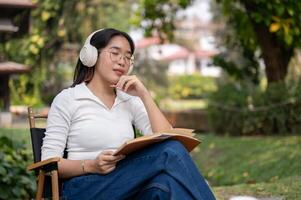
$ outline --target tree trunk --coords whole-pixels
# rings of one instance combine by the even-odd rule
[[[265,67],[268,83],[276,82],[284,80],[287,74],[288,68],[289,63],[293,55],[294,49],[290,47],[286,47],[278,41],[275,34],[269,32],[269,27],[263,24],[259,24],[254,21],[250,15],[256,8],[256,5],[249,1],[245,1],[241,3],[243,3],[246,9],[246,11],[252,24],[253,28],[258,40],[258,42],[261,48],[264,61],[266,67]]]

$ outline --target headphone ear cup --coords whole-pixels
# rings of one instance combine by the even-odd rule
[[[94,46],[87,44],[83,46],[80,52],[80,53],[79,57],[81,61],[85,66],[89,67],[93,67],[96,63],[98,55],[98,51],[97,50]]]

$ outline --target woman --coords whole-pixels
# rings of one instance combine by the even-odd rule
[[[141,151],[125,156],[113,156],[114,151],[126,141],[134,138],[133,125],[145,135],[169,129],[171,126],[152,99],[148,91],[137,77],[133,75],[128,75],[133,61],[134,43],[128,34],[114,29],[102,29],[92,33],[87,39],[84,46],[81,50],[78,63],[75,70],[74,83],[70,88],[64,90],[56,96],[51,106],[48,117],[47,126],[42,148],[42,160],[58,156],[62,158],[65,146],[68,154],[67,159],[60,159],[58,165],[60,177],[69,179],[63,184],[63,198],[68,199],[155,199],[199,199],[208,200],[215,199],[208,186],[198,171],[187,151],[179,142],[169,141],[154,145]]]

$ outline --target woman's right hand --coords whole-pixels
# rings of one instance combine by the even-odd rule
[[[104,150],[98,155],[94,161],[96,173],[105,174],[107,174],[113,171],[116,167],[116,163],[121,160],[125,158],[125,156],[123,155],[114,156],[114,151],[108,150]]]

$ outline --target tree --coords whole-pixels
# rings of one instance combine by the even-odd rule
[[[294,54],[295,49],[300,47],[301,15],[298,14],[301,12],[301,2],[294,0],[215,0],[222,6],[222,13],[233,26],[233,30],[242,42],[243,53],[252,57],[251,49],[255,53],[254,46],[260,51],[266,67],[265,69],[268,81],[270,83],[284,80],[287,73],[289,63]],[[142,18],[147,22],[142,26],[148,34],[152,30],[157,30],[163,33],[169,38],[172,38],[172,30],[174,30],[174,22],[176,11],[187,6],[193,2],[189,0],[157,0],[153,1],[143,0],[141,3]]]
[[[17,79],[11,80],[10,85],[12,92],[13,103],[18,103],[30,105],[37,105],[42,103],[41,99],[49,96],[50,98],[58,92],[54,84],[62,84],[57,77],[58,66],[54,59],[57,54],[62,48],[63,44],[70,43],[80,46],[88,34],[93,30],[105,27],[112,27],[127,31],[131,28],[128,20],[131,14],[128,11],[136,0],[118,1],[102,0],[84,1],[86,0],[70,1],[34,0],[34,3],[37,3],[37,8],[33,10],[31,14],[32,20],[30,33],[23,38],[7,42],[0,51],[7,58],[27,65],[31,67],[31,74],[22,75]],[[43,91],[43,95],[40,95],[41,91]],[[56,80],[51,82],[52,79]]]
[[[248,40],[252,39],[254,44],[261,50],[261,55],[264,61],[267,78],[269,83],[279,81],[283,81],[287,74],[289,63],[294,54],[296,48],[300,47],[300,29],[301,31],[300,17],[298,14],[301,10],[301,3],[297,1],[291,0],[282,1],[278,0],[235,0],[231,1],[227,0],[217,0],[217,2],[221,4],[223,13],[227,18],[229,23],[235,24],[240,26],[234,26],[234,31],[242,36],[242,40]],[[246,32],[250,31],[250,27],[254,34],[249,34]],[[248,16],[248,21],[246,21],[244,16]]]
[[[132,17],[132,23],[142,28],[147,36],[151,35],[153,31],[156,31],[162,41],[167,40],[172,40],[174,35],[172,34],[175,29],[175,23],[176,15],[177,11],[187,7],[187,6],[191,4],[192,0],[140,0],[140,3]]]
[[[219,66],[232,78],[237,81],[245,81],[253,83],[258,85],[260,78],[260,71],[259,62],[260,58],[258,54],[258,44],[247,15],[239,10],[234,12],[229,16],[225,19],[225,14],[220,11],[224,9],[221,4],[219,4],[215,1],[211,1],[211,12],[213,13],[213,17],[212,22],[218,27],[214,32],[216,40],[216,44],[219,49],[220,53],[213,58],[213,63],[215,66]],[[238,17],[241,20],[237,20]]]

